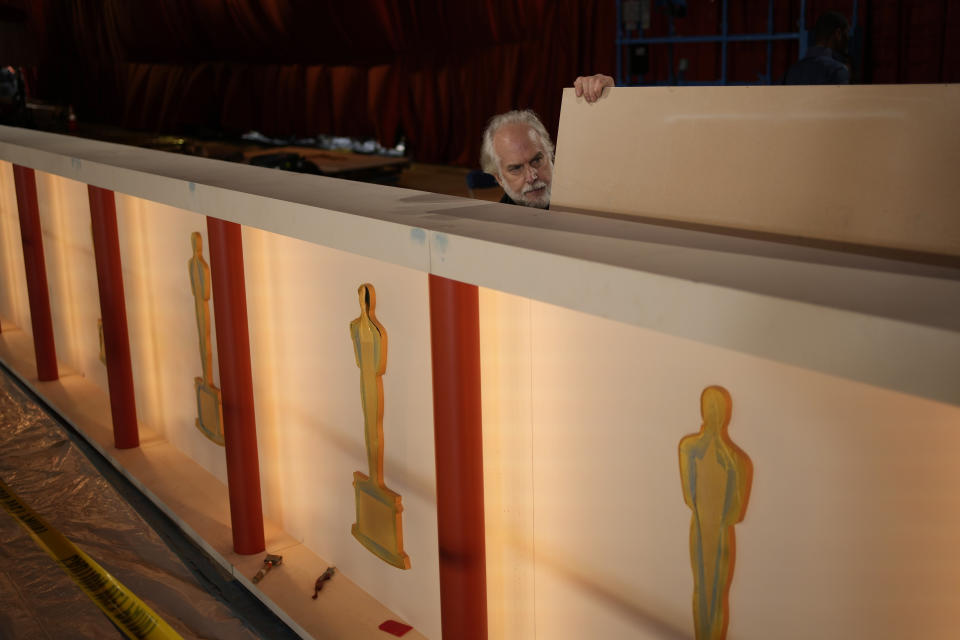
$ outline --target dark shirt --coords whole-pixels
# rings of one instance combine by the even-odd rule
[[[849,69],[839,60],[835,56],[832,50],[827,47],[817,45],[809,48],[806,57],[794,64],[788,71],[784,79],[784,84],[791,85],[844,84],[849,84],[850,80]]]

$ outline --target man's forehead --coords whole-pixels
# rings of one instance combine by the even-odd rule
[[[543,151],[543,147],[535,131],[530,125],[522,123],[510,123],[502,126],[495,132],[493,143],[498,154],[505,160],[507,155],[530,156]]]

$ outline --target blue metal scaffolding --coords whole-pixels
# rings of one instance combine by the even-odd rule
[[[805,22],[806,6],[805,0],[801,0],[797,32],[775,33],[773,29],[774,17],[774,0],[768,0],[767,33],[751,34],[729,34],[728,29],[728,0],[722,0],[721,17],[721,33],[716,35],[677,36],[672,12],[667,11],[669,35],[660,37],[644,37],[642,25],[638,30],[640,36],[627,36],[623,21],[622,0],[615,0],[617,13],[616,40],[617,51],[616,60],[617,86],[632,85],[632,76],[641,76],[640,84],[646,84],[642,80],[642,74],[635,74],[628,68],[625,75],[623,65],[625,53],[630,46],[668,45],[669,75],[665,84],[681,85],[772,84],[771,69],[773,43],[777,41],[796,40],[798,44],[798,60],[806,55],[808,32]],[[673,44],[719,43],[721,50],[721,75],[718,80],[693,82],[683,80],[682,71],[678,73],[673,64]],[[727,56],[728,44],[734,42],[766,42],[766,73],[758,74],[757,82],[739,83],[729,83],[727,79]],[[852,29],[856,35],[857,4],[854,0],[853,9]],[[626,62],[629,67],[629,54]]]

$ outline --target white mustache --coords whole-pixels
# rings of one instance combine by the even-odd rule
[[[543,181],[538,181],[524,188],[522,192],[525,196],[529,192],[541,189],[546,187],[548,185]]]

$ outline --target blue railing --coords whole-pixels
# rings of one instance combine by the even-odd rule
[[[615,0],[617,24],[616,29],[616,78],[618,86],[637,84],[703,85],[750,84],[772,84],[772,50],[774,42],[796,40],[798,44],[798,60],[805,56],[808,40],[808,30],[805,22],[806,8],[805,0],[801,0],[796,32],[774,33],[774,0],[768,0],[767,33],[743,34],[730,34],[728,20],[728,0],[722,0],[720,33],[715,35],[700,35],[684,36],[676,35],[673,15],[667,11],[669,36],[644,37],[642,23],[638,31],[640,36],[632,37],[625,35],[622,6],[624,0]],[[683,80],[683,70],[677,71],[673,59],[673,44],[720,43],[721,73],[719,80],[692,82]],[[756,82],[727,82],[728,44],[733,42],[766,42],[766,54],[765,73],[759,74]],[[627,70],[624,69],[624,57],[628,47],[639,45],[659,45],[668,44],[669,72],[668,81],[655,83],[643,82],[642,74],[632,73],[627,55]],[[857,1],[854,0],[851,25],[856,43],[857,23]],[[640,77],[640,82],[633,82],[633,77]]]

